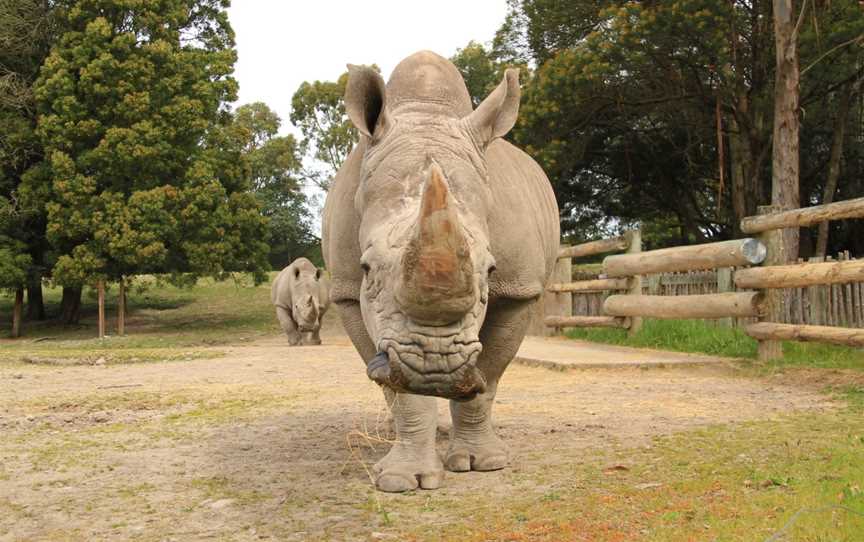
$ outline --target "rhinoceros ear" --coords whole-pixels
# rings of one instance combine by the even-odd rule
[[[370,138],[383,132],[386,121],[386,93],[383,78],[374,70],[365,66],[357,66],[348,64],[349,76],[345,93],[345,103],[346,111],[351,121],[360,133]]]
[[[517,120],[520,97],[520,89],[517,69],[507,69],[501,82],[496,88],[466,119],[469,125],[484,145],[493,140],[502,137],[511,130]]]

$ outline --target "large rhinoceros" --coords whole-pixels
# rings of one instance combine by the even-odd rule
[[[507,449],[492,429],[491,409],[500,376],[515,355],[528,327],[530,307],[541,296],[556,259],[559,241],[558,209],[550,184],[540,167],[526,154],[501,138],[514,126],[520,95],[517,70],[507,70],[501,83],[473,112],[465,83],[453,64],[432,52],[418,52],[399,63],[386,86],[374,69],[350,66],[345,98],[346,111],[362,137],[335,177],[325,204],[322,237],[324,256],[332,275],[331,298],[338,308],[347,333],[367,365],[368,376],[385,387],[395,423],[398,441],[376,467],[378,489],[392,492],[440,486],[445,468],[454,471],[503,469],[508,460]],[[444,464],[435,451],[437,401],[434,396],[449,398],[453,427]]]
[[[327,277],[309,260],[301,257],[295,260],[278,274],[271,287],[271,300],[275,308],[280,325],[288,338],[290,346],[302,344],[321,344],[320,335],[321,320],[329,305],[329,283]]]

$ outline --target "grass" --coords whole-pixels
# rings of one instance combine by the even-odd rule
[[[650,446],[583,455],[565,470],[558,464],[534,476],[534,487],[553,486],[546,490],[515,491],[495,502],[482,495],[461,500],[446,527],[433,533],[414,528],[407,540],[526,541],[654,540],[659,541],[746,540],[858,541],[864,531],[864,404],[864,388],[854,388],[841,394],[849,406],[836,411],[791,415],[779,419],[715,427],[656,438]],[[388,501],[388,512],[398,516],[418,507],[437,508],[437,494],[418,493],[417,498]]]
[[[633,337],[628,337],[627,331],[618,329],[570,329],[566,334],[569,338],[610,344],[731,357],[755,359],[757,355],[757,341],[749,337],[741,329],[724,327],[700,320],[649,320],[644,321],[643,329]],[[832,345],[810,343],[784,342],[784,359],[774,362],[773,366],[791,366],[864,370],[864,350]]]
[[[833,410],[792,414],[773,419],[712,427],[655,438],[649,446],[555,450],[556,459],[523,455],[523,466],[505,471],[507,491],[459,495],[421,491],[399,496],[362,497],[373,490],[365,486],[343,504],[369,515],[371,524],[401,540],[527,541],[590,540],[772,540],[856,541],[864,528],[864,386],[847,384],[838,394],[844,404]],[[270,415],[303,410],[303,394],[270,392],[250,386],[229,384],[203,389],[179,389],[168,392],[129,389],[85,395],[48,397],[11,403],[16,409],[36,416],[32,427],[3,442],[3,455],[27,457],[34,471],[53,474],[87,469],[105,476],[129,454],[200,440],[217,427],[230,429]],[[269,301],[269,287],[204,280],[185,290],[144,278],[147,288],[131,291],[128,336],[95,340],[95,303],[87,292],[81,327],[66,328],[55,323],[27,323],[23,340],[0,340],[0,363],[95,363],[102,357],[107,364],[181,360],[214,354],[213,348],[279,332]],[[701,321],[651,321],[632,339],[620,330],[572,330],[569,337],[607,343],[754,359],[757,343],[739,331]],[[185,473],[179,486],[187,490],[175,502],[191,515],[201,499],[232,499],[255,510],[276,498],[266,487],[254,488],[232,473]],[[839,369],[864,369],[864,351],[805,343],[785,343],[786,358],[770,368],[803,367],[826,374]],[[151,507],[146,497],[160,489],[137,480],[105,493],[123,507]],[[0,515],[22,518],[31,513],[0,497]],[[60,291],[46,290],[49,313],[57,313]],[[0,320],[9,321],[12,299],[0,296]],[[111,412],[110,420],[98,424],[89,420],[100,412]],[[18,474],[0,464],[0,482]],[[116,292],[109,292],[108,309],[114,306]],[[292,514],[297,509],[289,503],[281,505]],[[302,519],[291,520],[290,526],[302,525]],[[310,449],[310,462],[319,460]]]
[[[60,364],[69,362],[92,363],[104,356],[106,363],[126,363],[140,361],[173,361],[200,357],[199,348],[250,341],[261,336],[277,333],[279,329],[271,307],[269,282],[255,287],[248,278],[241,277],[236,281],[217,282],[210,279],[201,279],[191,288],[176,287],[152,277],[138,277],[128,295],[127,331],[125,336],[112,336],[115,323],[116,288],[109,289],[106,299],[109,338],[96,339],[96,305],[94,293],[86,288],[82,300],[82,316],[79,326],[65,326],[57,322],[61,292],[60,288],[46,288],[44,294],[49,320],[42,322],[25,322],[23,338],[15,340],[0,339],[0,361],[24,361]],[[12,297],[0,295],[0,322],[11,322]]]

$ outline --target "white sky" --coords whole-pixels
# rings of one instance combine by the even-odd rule
[[[235,74],[240,86],[238,105],[258,101],[266,102],[283,119],[283,132],[289,132],[291,97],[303,81],[334,80],[346,70],[346,64],[378,64],[386,81],[398,62],[416,51],[428,49],[448,58],[471,40],[489,44],[506,16],[506,0],[364,0],[234,0],[229,12],[230,21],[235,31],[239,58]]]

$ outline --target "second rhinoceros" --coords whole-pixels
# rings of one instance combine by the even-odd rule
[[[327,277],[311,262],[305,258],[298,258],[280,272],[274,280],[271,289],[271,300],[275,308],[280,325],[287,336],[291,346],[302,344],[321,344],[320,335],[321,320],[329,305],[329,283]]]
[[[529,309],[542,293],[557,256],[559,237],[558,209],[548,178],[528,155],[501,139],[516,122],[520,96],[517,70],[507,70],[499,86],[474,110],[463,80],[454,64],[431,52],[418,52],[399,63],[387,84],[373,69],[350,66],[345,98],[346,111],[362,137],[334,179],[326,200],[322,233],[323,255],[332,275],[331,299],[338,307],[344,327],[366,363],[368,377],[385,386],[385,396],[389,396],[398,439],[390,451],[376,466],[376,487],[387,492],[439,487],[445,471],[493,470],[503,468],[509,459],[505,446],[492,429],[491,409],[500,376],[517,352],[529,323]],[[435,449],[437,410],[435,396],[449,398],[453,427],[443,464]]]

